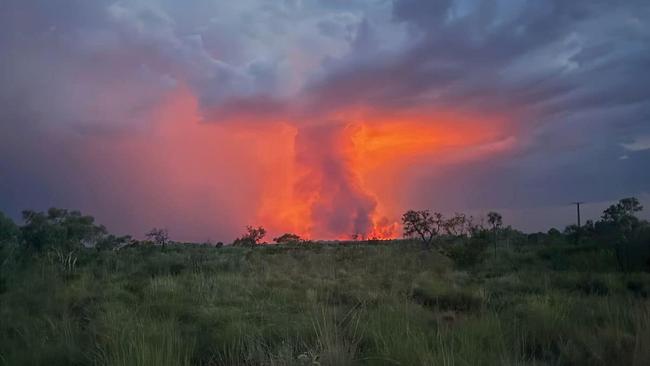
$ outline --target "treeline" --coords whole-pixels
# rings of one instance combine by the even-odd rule
[[[49,251],[70,251],[85,248],[94,248],[98,250],[111,249],[132,243],[133,239],[129,236],[118,236],[108,233],[107,229],[102,225],[97,224],[92,216],[84,215],[80,211],[51,208],[45,212],[38,212],[29,210],[23,211],[22,216],[24,222],[22,226],[18,226],[8,217],[0,212],[0,242],[5,247],[12,247],[26,253],[39,253]]]
[[[581,227],[570,225],[563,230],[551,229],[545,233],[540,232],[527,234],[504,225],[502,217],[498,212],[490,212],[484,217],[474,217],[459,213],[446,217],[440,213],[427,210],[409,210],[402,216],[403,232],[404,236],[420,243],[425,250],[436,250],[451,258],[460,266],[471,266],[483,261],[492,248],[496,257],[498,247],[516,247],[528,245],[565,246],[589,246],[602,249],[612,250],[622,271],[641,270],[650,270],[650,223],[635,216],[644,209],[635,197],[622,199],[605,210],[598,221],[589,220]],[[43,253],[61,259],[72,258],[74,253],[81,251],[95,250],[99,251],[133,247],[152,246],[164,247],[172,243],[167,230],[155,228],[145,234],[147,239],[140,241],[128,236],[117,236],[109,233],[104,226],[97,224],[92,216],[84,215],[80,211],[52,208],[45,212],[27,211],[22,212],[23,224],[18,225],[0,211],[0,259],[4,261],[10,256],[26,258]],[[266,231],[263,227],[248,226],[245,233],[235,240],[231,245],[252,247],[263,244]],[[277,244],[298,245],[315,243],[292,233],[286,233],[272,240]],[[370,238],[365,243],[391,243]],[[207,242],[209,246],[219,247],[224,244]]]
[[[614,253],[620,271],[650,270],[650,223],[635,216],[644,209],[637,198],[629,197],[620,200],[603,211],[600,220],[588,220],[583,226],[569,225],[563,231],[553,228],[546,233],[542,232],[527,234],[508,226],[504,227],[501,214],[494,212],[488,213],[486,217],[477,219],[463,214],[456,214],[446,219],[441,213],[427,211],[407,211],[402,218],[405,236],[419,239],[425,248],[435,248],[444,254],[462,262],[474,264],[483,260],[490,242],[494,246],[495,256],[498,246],[511,246],[517,248],[526,245],[567,246],[578,246],[584,249],[609,250]]]

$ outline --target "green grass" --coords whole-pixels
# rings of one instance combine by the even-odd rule
[[[0,365],[429,365],[645,365],[650,358],[650,275],[645,273],[619,273],[611,253],[597,248],[512,247],[499,249],[496,258],[491,250],[485,262],[473,267],[456,267],[452,261],[434,252],[422,251],[419,246],[402,243],[391,245],[346,245],[279,246],[251,248],[213,248],[201,247],[135,248],[114,252],[79,252],[75,268],[45,256],[22,263],[5,263],[1,270],[5,285],[0,297]]]

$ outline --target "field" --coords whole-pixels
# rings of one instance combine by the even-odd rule
[[[249,248],[192,246],[143,247],[109,251],[84,250],[70,256],[46,255],[3,263],[0,316],[0,365],[427,365],[647,365],[650,358],[650,274],[639,272],[623,273],[618,270],[613,251],[591,246],[502,246],[495,252],[490,250],[485,261],[470,267],[459,266],[434,250],[422,250],[419,245],[403,241],[347,245],[272,245]]]

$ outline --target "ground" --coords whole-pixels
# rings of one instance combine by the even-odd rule
[[[72,260],[51,255],[4,264],[4,283],[0,296],[0,365],[448,365],[646,365],[650,357],[650,274],[619,272],[613,252],[590,246],[552,247],[537,245],[503,247],[487,253],[484,263],[462,268],[435,250],[423,250],[417,243],[385,242],[372,245],[324,245],[264,246],[250,248],[185,246],[149,247],[100,252],[93,250],[77,252]]]

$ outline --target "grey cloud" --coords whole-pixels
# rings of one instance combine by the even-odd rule
[[[516,197],[519,202],[537,204],[565,199],[568,194],[558,194],[563,190],[571,195],[584,195],[591,199],[608,200],[646,190],[650,182],[640,167],[645,158],[639,155],[622,163],[618,158],[622,153],[621,141],[627,143],[640,135],[647,135],[650,86],[647,70],[650,51],[647,47],[650,27],[641,20],[650,15],[650,6],[647,2],[563,1],[536,2],[516,1],[453,1],[395,0],[393,10],[394,19],[409,27],[412,36],[409,44],[393,51],[368,56],[357,52],[332,62],[327,74],[309,84],[306,90],[314,102],[313,110],[326,110],[351,103],[406,108],[419,105],[453,107],[485,113],[501,113],[514,111],[534,119],[516,121],[519,126],[519,150],[501,159],[501,179],[482,169],[476,178],[496,198],[476,197],[475,204],[513,201],[511,191],[501,189],[506,182],[520,181],[523,186],[537,186],[536,190]],[[439,187],[434,182],[425,180],[421,186]],[[539,184],[546,181],[561,182],[557,184]],[[485,191],[479,187],[473,187],[478,192]]]
[[[650,150],[650,136],[641,136],[634,138],[634,141],[627,143],[622,143],[623,148],[629,151],[639,151]]]

